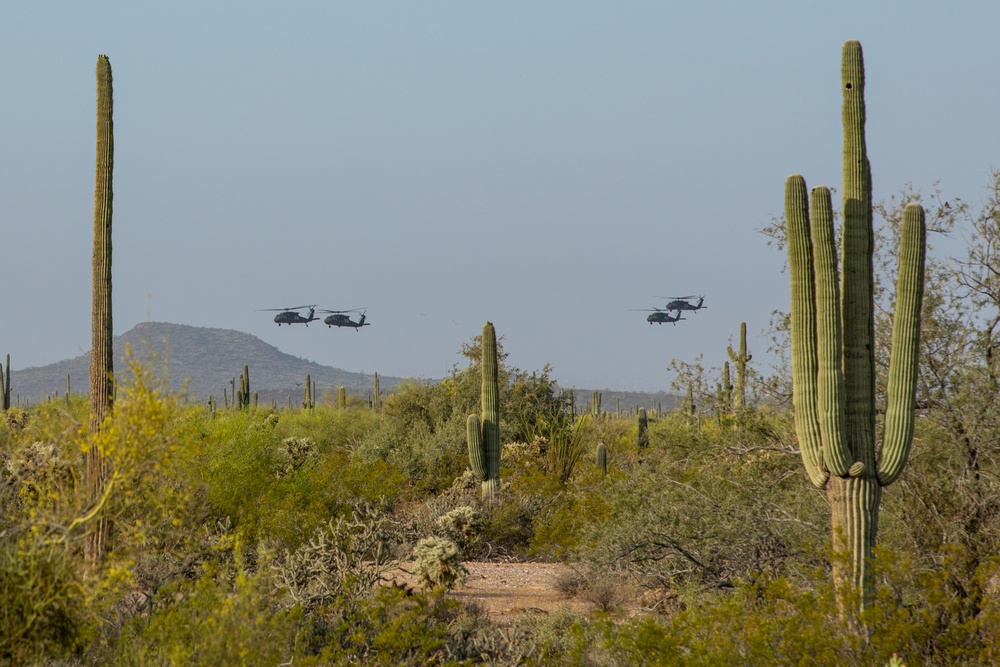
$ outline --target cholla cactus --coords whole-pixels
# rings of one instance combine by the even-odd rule
[[[292,552],[286,552],[274,566],[278,591],[286,595],[288,608],[298,603],[308,610],[334,602],[341,594],[353,598],[369,595],[379,583],[387,579],[387,573],[400,565],[390,557],[392,541],[387,519],[376,511],[363,514],[356,510],[351,518],[342,517],[316,530],[310,540]]]
[[[289,437],[284,439],[275,451],[275,476],[281,478],[293,474],[306,465],[318,460],[318,453],[315,441],[310,438],[303,438]]]
[[[471,506],[460,506],[438,517],[434,524],[437,533],[455,542],[463,551],[478,534],[483,524],[483,516]]]
[[[429,537],[419,540],[413,551],[415,562],[414,569],[424,587],[429,588],[440,586],[450,589],[464,582],[467,571],[461,561],[461,554],[459,548],[452,540],[441,537]]]

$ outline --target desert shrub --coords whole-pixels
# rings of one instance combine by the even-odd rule
[[[74,460],[68,460],[58,444],[54,442],[35,441],[23,447],[17,447],[0,461],[0,482],[6,486],[9,500],[12,504],[6,511],[30,512],[51,511],[60,500],[73,495],[78,485],[79,449],[75,453]]]
[[[366,433],[370,432],[380,422],[380,417],[368,409],[358,409],[340,410],[325,406],[318,406],[311,410],[298,410],[282,411],[276,430],[284,437],[308,437],[315,441],[319,452],[324,454],[336,449],[352,450]]]
[[[466,570],[461,561],[461,552],[458,546],[447,538],[432,536],[420,540],[414,548],[413,553],[414,565],[414,573],[418,575],[420,582],[425,588],[438,587],[449,589],[464,582]]]
[[[279,482],[275,476],[275,452],[281,437],[279,433],[255,428],[248,412],[234,412],[218,413],[215,419],[202,421],[200,437],[205,444],[202,455],[208,500],[220,515],[231,517],[235,527],[243,533],[250,542],[257,541],[263,514],[272,508],[261,505],[260,498]]]
[[[433,430],[423,421],[401,424],[388,419],[381,422],[371,431],[362,437],[353,455],[358,459],[367,462],[382,461],[396,467],[406,475],[411,485],[421,493],[435,493],[447,488],[451,483],[467,466],[467,455],[464,419],[460,422],[456,419]]]
[[[760,434],[757,441],[736,446],[739,436],[709,420],[689,433],[690,441],[671,433],[662,433],[658,424],[642,463],[623,475],[609,475],[603,488],[607,504],[598,520],[586,525],[581,540],[581,554],[593,567],[627,571],[653,588],[691,579],[706,585],[727,585],[765,573],[775,575],[814,561],[816,550],[809,545],[824,544],[828,517],[822,496],[805,481],[796,451],[786,452]]]
[[[353,599],[341,598],[304,624],[297,637],[298,654],[302,656],[294,664],[305,665],[353,665],[357,664],[415,666],[456,664],[449,657],[450,628],[460,613],[460,604],[443,596],[443,591],[416,593],[398,588],[380,589],[372,598]]]
[[[32,664],[45,658],[61,658],[80,650],[87,625],[92,622],[86,602],[87,590],[71,553],[64,542],[53,540],[38,540],[33,535],[12,536],[6,532],[0,535],[0,664]]]
[[[287,476],[292,475],[305,466],[314,463],[319,458],[315,441],[307,437],[287,437],[282,440],[274,453],[274,468],[277,479]]]
[[[293,551],[287,551],[273,565],[275,586],[288,597],[288,607],[298,605],[307,610],[332,603],[341,596],[353,598],[371,594],[372,590],[383,581],[387,572],[399,565],[391,558],[392,534],[387,525],[388,519],[378,510],[356,510],[350,518],[340,517],[314,532],[313,537]]]
[[[552,490],[547,503],[540,504],[539,513],[532,519],[532,534],[529,551],[532,556],[559,559],[576,559],[583,549],[593,548],[595,544],[587,542],[595,533],[590,527],[611,520],[611,504],[607,495],[608,489],[624,482],[623,472],[618,468],[613,468],[606,477],[595,465],[583,466],[575,477],[559,491]]]
[[[271,589],[265,570],[256,575],[239,574],[232,580],[206,575],[192,582],[181,582],[173,589],[164,591],[162,602],[147,616],[136,617],[127,624],[117,645],[108,649],[109,655],[96,655],[96,662],[126,666],[164,665],[275,665],[287,662],[294,656],[295,638],[301,624],[301,612],[296,609],[286,611],[276,608],[272,602]]]
[[[534,522],[556,493],[552,488],[559,485],[556,479],[538,471],[533,477],[517,477],[510,483],[505,483],[494,496],[493,502],[484,503],[480,506],[483,517],[482,533],[477,543],[475,551],[468,554],[469,558],[526,557],[529,553],[534,532]]]

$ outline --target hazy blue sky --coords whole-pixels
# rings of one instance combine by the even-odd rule
[[[1000,4],[989,2],[573,2],[235,2],[5,3],[0,10],[0,219],[4,283],[0,346],[18,368],[54,362],[89,350],[96,57],[107,53],[114,71],[115,127],[113,305],[116,334],[147,320],[236,329],[256,335],[286,352],[353,371],[441,378],[459,360],[458,348],[491,319],[516,366],[532,371],[549,362],[565,387],[667,390],[672,358],[719,365],[742,320],[748,323],[751,351],[763,362],[770,312],[787,308],[788,288],[782,258],[756,230],[781,213],[784,177],[798,171],[810,184],[840,185],[840,53],[843,40],[860,39],[865,52],[868,145],[878,199],[910,182],[977,202],[991,167],[1000,166],[1000,92],[996,38]],[[334,309],[367,306],[371,326],[362,330],[277,326],[259,309],[305,304]],[[709,307],[675,326],[649,326],[638,309],[662,304],[657,295],[704,294]]]

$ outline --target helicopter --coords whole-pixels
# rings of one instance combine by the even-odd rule
[[[676,322],[687,319],[682,317],[679,311],[674,315],[672,317],[669,310],[654,308],[645,310],[653,310],[646,318],[650,324],[656,323],[657,324],[667,323],[676,324]]]
[[[283,324],[292,324],[301,323],[308,326],[308,323],[320,319],[314,316],[316,305],[303,305],[295,307],[268,309],[260,309],[263,311],[281,311],[274,317],[274,321],[280,326]],[[301,315],[298,311],[303,309],[308,309],[308,316]]]
[[[697,311],[708,306],[703,305],[705,297],[699,295],[697,304],[692,304],[689,300],[697,297],[690,295],[682,297],[658,297],[656,298],[671,299],[663,310],[679,312],[685,310]]]
[[[370,326],[370,323],[365,323],[366,315],[366,309],[353,309],[340,311],[324,310],[319,312],[330,313],[323,321],[329,327],[337,326],[338,327],[351,327],[357,330],[364,326]],[[359,321],[353,321],[347,313],[360,312],[360,316]]]

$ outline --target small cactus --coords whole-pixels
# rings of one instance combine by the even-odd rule
[[[648,421],[645,408],[640,407],[638,411],[638,445],[639,449],[643,449],[647,448],[649,444],[648,425]]]
[[[607,473],[607,446],[602,442],[597,445],[596,452],[596,463],[605,476]]]
[[[414,548],[413,555],[415,560],[414,571],[420,578],[422,585],[426,588],[441,586],[448,590],[463,583],[466,575],[466,569],[462,564],[460,551],[457,545],[450,539],[435,536],[421,539]]]
[[[347,406],[347,402],[346,389],[344,386],[340,386],[338,390],[338,408],[341,410],[345,410]]]

